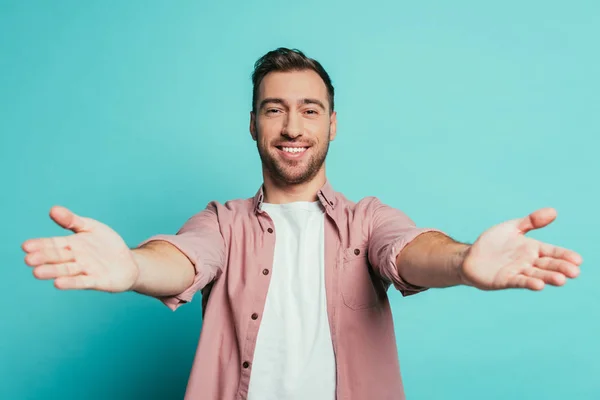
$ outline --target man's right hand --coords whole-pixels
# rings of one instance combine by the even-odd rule
[[[24,242],[22,248],[26,252],[25,261],[27,265],[34,267],[33,273],[36,278],[43,280],[54,279],[54,286],[59,289],[90,289],[109,292],[123,292],[133,289],[139,275],[139,268],[133,254],[119,234],[106,225],[92,219],[79,216],[65,208],[56,206],[51,209],[50,216],[59,226],[74,232],[72,236],[31,239]]]

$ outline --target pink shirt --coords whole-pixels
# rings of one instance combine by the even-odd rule
[[[402,212],[381,203],[377,198],[368,197],[354,204],[326,183],[317,194],[325,212],[325,274],[328,317],[336,363],[336,398],[351,400],[376,399],[405,399],[400,371],[391,310],[386,292],[391,284],[405,296],[426,290],[404,282],[397,272],[396,257],[403,248],[420,233],[434,230],[419,228]],[[261,208],[263,194],[262,187],[253,198],[222,203],[212,202],[203,210],[189,219],[176,235],[157,235],[143,242],[162,240],[175,245],[194,263],[196,273],[193,285],[181,294],[161,300],[173,310],[192,299],[195,292],[202,290],[203,324],[199,344],[188,383],[185,400],[211,400],[246,399],[251,375],[256,341],[270,280],[276,234],[272,220]]]

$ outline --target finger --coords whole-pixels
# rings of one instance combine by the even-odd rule
[[[34,268],[33,273],[36,278],[41,280],[54,279],[61,277],[68,276],[73,276],[81,274],[84,271],[81,265],[77,263],[69,262],[70,263],[54,264],[44,264]]]
[[[582,263],[582,257],[577,253],[571,250],[556,246],[545,243],[541,243],[540,247],[539,256],[542,257],[548,257],[565,260],[574,264],[578,266]]]
[[[528,268],[522,272],[522,274],[529,277],[538,279],[542,281],[547,284],[555,286],[563,286],[566,282],[566,277],[562,274],[558,272],[550,271],[537,268]]]
[[[543,208],[533,212],[526,217],[519,220],[518,225],[518,229],[525,233],[529,231],[534,229],[538,229],[544,227],[548,225],[556,219],[557,213],[555,209],[551,208]]]
[[[74,213],[68,209],[60,206],[56,206],[51,209],[50,213],[50,217],[59,225],[64,228],[71,230],[76,233],[83,232],[89,230],[91,222],[90,219],[79,216]]]
[[[70,242],[68,237],[55,237],[53,238],[41,238],[29,239],[24,242],[21,247],[26,252],[30,253],[50,248],[54,246],[65,247],[70,247]]]
[[[545,270],[558,272],[570,278],[574,278],[578,276],[581,270],[577,266],[570,262],[563,260],[550,257],[541,257],[534,262],[534,267],[540,268]]]
[[[54,282],[54,286],[58,289],[65,290],[76,290],[93,289],[95,286],[95,281],[92,277],[85,275],[79,275],[75,276],[68,276],[56,278]]]
[[[543,289],[545,285],[544,281],[540,279],[534,277],[530,277],[520,274],[512,277],[508,282],[508,286],[514,288],[520,288],[538,291]]]
[[[32,266],[38,266],[44,264],[50,264],[70,262],[75,261],[73,253],[70,247],[65,247],[63,241],[55,241],[50,238],[51,244],[41,250],[30,253],[25,257],[25,264]]]

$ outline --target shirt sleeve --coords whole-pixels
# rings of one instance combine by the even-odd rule
[[[173,311],[183,304],[191,301],[195,293],[220,276],[225,263],[225,244],[220,231],[217,213],[215,205],[211,203],[203,210],[189,219],[185,223],[175,235],[156,235],[151,237],[139,244],[138,248],[152,241],[165,241],[176,247],[180,251],[192,262],[195,270],[195,278],[190,287],[176,295],[158,298]]]
[[[432,228],[418,228],[412,220],[403,212],[382,203],[377,199],[373,199],[371,213],[372,218],[368,251],[369,262],[376,272],[385,280],[390,283],[405,296],[415,294],[427,290],[428,288],[414,285],[404,280],[399,274],[396,259],[405,246],[422,233],[431,232],[442,232]]]

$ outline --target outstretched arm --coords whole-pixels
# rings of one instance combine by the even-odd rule
[[[190,286],[194,280],[194,267],[191,261],[175,247],[163,241],[153,241],[138,249],[130,250],[120,236],[108,226],[90,218],[82,217],[63,207],[53,207],[49,216],[60,226],[72,231],[72,235],[61,237],[31,239],[24,242],[22,248],[26,252],[25,263],[32,267],[34,276],[42,280],[54,280],[54,285],[60,289],[88,289],[111,292],[121,292],[131,290],[151,296],[167,296],[180,293]]]
[[[546,284],[561,286],[565,283],[567,278],[577,278],[582,260],[580,255],[573,251],[538,241],[525,236],[527,232],[547,226],[556,219],[556,210],[548,208],[538,210],[523,218],[506,221],[487,230],[471,245],[459,243],[438,232],[427,232],[418,236],[397,255],[396,262],[399,275],[410,284],[425,287],[446,287],[464,284],[484,290],[495,290],[513,288],[524,288],[532,290],[542,290]]]

